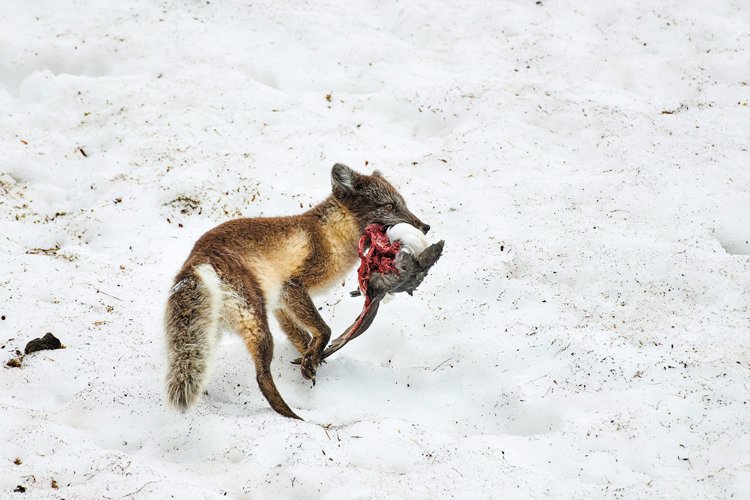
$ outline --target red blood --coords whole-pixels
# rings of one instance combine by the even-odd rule
[[[358,280],[360,289],[365,297],[365,308],[370,304],[370,298],[367,292],[370,277],[376,272],[381,273],[400,273],[395,266],[395,258],[401,246],[399,242],[395,242],[391,243],[384,230],[383,226],[378,224],[370,224],[365,229],[365,233],[361,238],[359,242],[359,254],[361,262],[358,272]]]

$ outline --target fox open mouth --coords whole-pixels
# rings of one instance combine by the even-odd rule
[[[386,233],[390,229],[397,225],[402,224],[407,224],[411,225],[419,230],[423,235],[427,235],[431,228],[430,224],[423,224],[415,225],[409,222],[400,222],[402,223],[390,224],[380,224],[382,227],[382,231]],[[378,223],[373,223],[376,224]]]

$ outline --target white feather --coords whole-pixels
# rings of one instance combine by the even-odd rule
[[[402,246],[402,250],[408,252],[417,257],[429,246],[429,242],[423,233],[415,227],[406,223],[399,223],[387,229],[386,234],[391,242],[399,241]]]

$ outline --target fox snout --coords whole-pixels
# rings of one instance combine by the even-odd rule
[[[409,211],[406,215],[408,220],[406,222],[417,228],[421,231],[426,235],[429,231],[431,227],[430,225],[423,222],[417,217]]]
[[[421,221],[417,224],[412,224],[419,229],[426,235],[429,231],[431,227],[429,224],[421,223]]]

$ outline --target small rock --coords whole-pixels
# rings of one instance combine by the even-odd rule
[[[44,337],[34,339],[27,344],[24,351],[26,355],[31,353],[42,350],[50,350],[59,349],[63,347],[59,339],[56,338],[52,333],[48,332]]]

